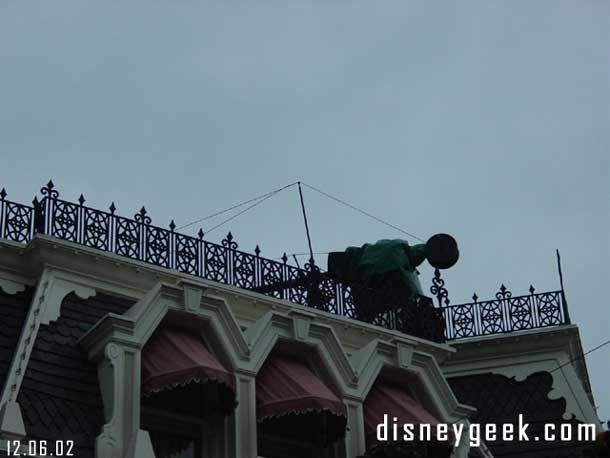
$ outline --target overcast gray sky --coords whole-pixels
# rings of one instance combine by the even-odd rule
[[[345,199],[423,238],[445,231],[459,239],[462,259],[445,275],[453,303],[468,301],[475,290],[481,298],[491,297],[503,281],[515,294],[526,293],[531,283],[540,291],[558,289],[554,249],[561,249],[568,300],[574,322],[580,326],[585,351],[610,338],[609,252],[610,218],[608,2],[599,0],[425,1],[302,0],[262,1],[43,1],[3,0],[0,5],[0,183],[14,200],[28,201],[51,176],[65,198],[76,199],[81,191],[93,206],[104,207],[115,201],[120,214],[129,215],[145,203],[155,224],[166,225],[173,217],[179,225],[299,179]],[[217,241],[231,228],[242,249],[251,251],[258,242],[268,258],[307,249],[296,189],[291,188],[208,236]],[[305,189],[315,251],[326,251],[402,235]],[[610,345],[587,357],[600,417],[610,419]],[[428,286],[432,269],[423,268],[423,283]]]

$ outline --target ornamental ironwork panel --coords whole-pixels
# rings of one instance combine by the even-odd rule
[[[527,296],[522,296],[520,297],[515,297],[510,303],[508,309],[510,322],[509,327],[510,330],[521,330],[533,328],[533,312],[532,308],[531,297]]]
[[[294,286],[288,289],[286,299],[289,301],[303,305],[307,305],[307,289],[304,283],[303,283],[307,276],[307,272],[301,269],[288,265],[286,267],[286,276],[287,282],[295,284]]]
[[[259,258],[259,286],[262,287],[277,285],[282,284],[286,281],[286,264],[287,258],[285,254],[282,258],[284,262],[282,263],[275,261],[262,258]],[[265,294],[278,298],[285,298],[284,289],[273,289]]]
[[[167,268],[171,267],[171,259],[170,257],[173,250],[170,250],[170,245],[173,233],[168,230],[149,225],[145,227],[144,261]]]
[[[142,260],[141,256],[142,250],[141,236],[143,224],[139,222],[119,216],[115,216],[114,233],[114,250],[116,254],[122,255],[133,259]]]
[[[204,269],[203,276],[208,279],[224,283],[228,283],[229,278],[228,267],[228,263],[229,259],[228,255],[228,251],[226,247],[222,246],[207,241],[203,242],[204,250]]]
[[[501,333],[505,332],[506,320],[503,300],[493,300],[491,301],[481,301],[483,302],[473,304],[478,313],[477,314],[479,319],[480,327],[479,335],[484,335]]]
[[[81,206],[72,203],[57,199],[48,199],[46,209],[50,217],[48,221],[49,225],[48,234],[61,239],[73,242],[80,242],[79,235],[79,227]]]
[[[75,203],[61,199],[52,181],[40,190],[42,197],[34,199],[31,206],[7,200],[5,189],[0,190],[0,238],[26,244],[38,233],[167,268],[172,268],[184,273],[228,284],[338,315],[371,323],[428,339],[440,341],[487,335],[566,324],[570,322],[564,291],[538,293],[530,286],[529,295],[514,296],[503,284],[493,300],[479,301],[475,293],[472,303],[450,304],[447,289],[439,271],[435,271],[430,291],[437,303],[435,307],[430,298],[419,296],[412,297],[388,296],[382,292],[343,283],[320,270],[312,260],[302,268],[289,265],[286,253],[279,261],[261,257],[260,247],[256,247],[253,254],[238,250],[238,245],[230,231],[219,245],[203,239],[204,235],[201,228],[196,238],[175,232],[176,225],[172,220],[168,229],[154,226],[144,207],[131,218],[116,215],[114,203],[105,211],[85,206],[85,198],[81,195]]]
[[[444,315],[447,326],[447,339],[455,339],[474,336],[477,335],[477,329],[475,315],[475,309],[474,304],[461,304],[443,308]]]
[[[537,317],[537,323],[539,327],[551,326],[564,324],[567,321],[564,307],[565,303],[563,297],[562,291],[557,291],[555,292],[532,295],[532,299]]]
[[[336,280],[328,277],[322,277],[318,285],[318,291],[320,302],[320,308],[328,312],[336,314],[341,314],[340,303],[340,297],[337,293],[338,284]]]
[[[2,209],[1,234],[3,238],[16,242],[26,243],[31,239],[33,226],[33,208],[28,206],[8,201],[2,198]]]
[[[200,263],[202,247],[202,243],[200,239],[180,234],[174,234],[175,240],[175,268],[181,272],[194,275],[201,276],[203,275],[200,268]]]
[[[82,243],[87,246],[105,251],[109,251],[111,246],[111,235],[112,231],[111,227],[112,219],[112,215],[103,211],[95,210],[85,207],[83,210],[83,236]]]
[[[246,289],[254,289],[257,285],[256,279],[257,265],[258,260],[257,256],[236,250],[232,250],[232,261],[233,279],[232,284],[235,286]]]

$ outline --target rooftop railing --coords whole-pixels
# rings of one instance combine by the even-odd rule
[[[473,302],[453,305],[447,305],[443,307],[443,316],[445,320],[446,336],[448,340],[497,334],[502,334],[516,331],[541,328],[571,323],[563,290],[540,293],[536,293],[534,287],[530,286],[529,295],[514,296],[503,284],[494,300],[479,301],[477,295],[473,295]]]
[[[537,293],[530,287],[530,295],[514,297],[503,285],[495,300],[479,302],[475,294],[473,303],[450,305],[444,281],[436,270],[431,291],[439,303],[434,307],[431,297],[420,296],[408,298],[367,290],[358,286],[345,284],[323,272],[310,260],[304,269],[290,265],[286,254],[278,261],[260,257],[261,249],[257,246],[253,253],[241,252],[230,231],[220,244],[205,240],[202,230],[194,237],[178,233],[173,220],[167,229],[153,225],[144,207],[130,219],[117,215],[114,203],[105,211],[94,209],[85,205],[85,198],[81,195],[77,203],[61,199],[51,180],[41,191],[42,197],[34,199],[31,206],[9,201],[5,189],[0,190],[0,238],[27,244],[36,234],[45,234],[64,240],[211,280],[262,293],[274,297],[346,317],[364,321],[437,342],[462,338],[567,324],[569,320],[563,292]],[[382,302],[384,313],[367,313],[367,305]]]

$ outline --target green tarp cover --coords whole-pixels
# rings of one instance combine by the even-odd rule
[[[365,244],[361,247],[349,247],[345,251],[328,253],[328,271],[337,278],[349,284],[363,286],[368,288],[377,289],[384,287],[403,287],[408,295],[423,294],[418,278],[416,267],[425,260],[425,244],[410,246],[407,241],[399,239],[384,239],[371,244]]]

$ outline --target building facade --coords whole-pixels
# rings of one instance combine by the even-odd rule
[[[456,425],[514,423],[521,412],[536,427],[544,423],[598,423],[577,327],[571,323],[562,290],[515,297],[503,287],[494,300],[450,306],[441,276],[435,277],[432,292],[437,304],[429,298],[394,298],[389,311],[366,322],[359,320],[352,286],[339,283],[311,263],[304,269],[262,257],[257,246],[253,254],[240,251],[231,233],[219,244],[177,233],[173,222],[167,230],[153,225],[144,208],[131,219],[117,215],[113,204],[106,212],[87,207],[82,197],[75,203],[62,200],[51,182],[31,205],[18,204],[0,193],[0,319],[0,448],[35,446],[34,456],[55,455],[104,458],[299,457],[353,458],[364,455],[377,445],[377,427],[384,413],[410,423]],[[467,439],[448,447],[433,437],[429,444],[423,444],[413,456],[581,457],[588,446],[580,441],[523,443],[495,441],[472,447]],[[387,300],[373,295],[371,300]]]

